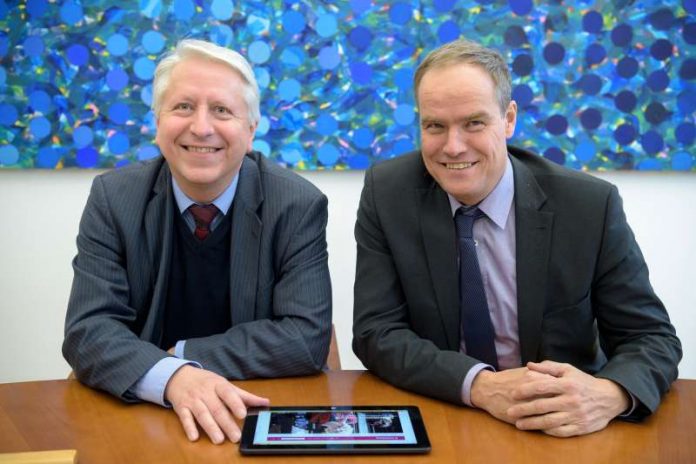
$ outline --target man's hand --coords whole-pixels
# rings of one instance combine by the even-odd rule
[[[189,440],[196,441],[199,437],[199,433],[196,423],[200,425],[213,443],[218,444],[223,443],[226,437],[233,442],[239,441],[241,434],[239,427],[233,418],[242,420],[246,415],[247,406],[267,406],[271,402],[266,398],[258,397],[235,386],[218,374],[191,366],[185,365],[176,371],[167,384],[164,396],[173,406]]]
[[[564,437],[588,434],[605,428],[612,419],[626,410],[630,404],[630,397],[619,385],[609,380],[596,378],[570,365],[549,361],[538,363],[528,363],[527,368],[531,371],[542,375],[531,380],[517,385],[512,396],[513,404],[505,413],[520,430],[540,430],[550,435]]]
[[[508,409],[524,400],[515,399],[514,393],[520,387],[536,379],[550,378],[550,375],[538,372],[523,367],[495,372],[484,370],[478,373],[472,384],[471,391],[471,402],[473,406],[483,409],[495,417],[506,422],[514,424],[516,419],[508,415]]]

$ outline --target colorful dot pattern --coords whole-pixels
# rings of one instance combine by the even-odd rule
[[[696,0],[629,1],[437,0],[424,1],[346,0],[339,2],[300,0],[241,1],[225,0],[152,0],[133,2],[110,0],[0,0],[0,168],[113,168],[160,155],[154,142],[155,120],[149,108],[152,96],[152,78],[158,56],[184,37],[204,38],[240,51],[253,64],[261,90],[262,117],[253,147],[279,163],[295,169],[360,169],[411,150],[419,146],[418,114],[414,107],[412,80],[416,64],[430,49],[463,36],[501,50],[512,68],[513,96],[521,110],[513,142],[570,168],[586,170],[663,170],[696,171]]]

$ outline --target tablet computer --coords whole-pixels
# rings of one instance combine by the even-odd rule
[[[250,410],[244,422],[239,450],[243,454],[379,454],[402,453],[425,453],[430,451],[431,447],[420,411],[416,406],[321,406],[287,407],[276,406],[262,409]]]

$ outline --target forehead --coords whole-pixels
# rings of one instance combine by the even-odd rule
[[[193,56],[184,58],[174,66],[171,72],[169,80],[169,88],[196,90],[204,91],[208,90],[231,91],[238,92],[244,84],[243,78],[239,72],[226,63],[202,57]]]
[[[418,99],[421,116],[436,113],[451,112],[457,109],[479,112],[483,111],[489,112],[498,107],[494,81],[486,71],[479,66],[466,63],[458,63],[430,69],[424,74],[418,89]]]

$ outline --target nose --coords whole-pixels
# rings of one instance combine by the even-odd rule
[[[214,128],[211,120],[211,116],[206,108],[201,107],[197,109],[195,113],[192,117],[190,128],[191,133],[198,137],[206,137],[212,135],[214,131]]]
[[[446,140],[443,149],[443,153],[447,156],[454,158],[467,152],[467,146],[466,135],[461,128],[450,127],[446,135]]]

